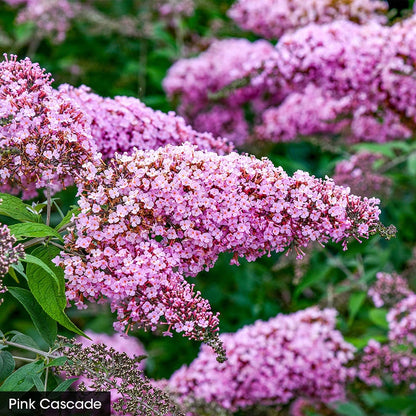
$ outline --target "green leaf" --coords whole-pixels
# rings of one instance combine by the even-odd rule
[[[35,349],[39,349],[39,345],[36,343],[34,339],[27,335],[21,333],[17,331],[10,331],[12,332],[16,332],[16,336],[15,334],[10,340],[12,342],[30,347]]]
[[[348,307],[349,313],[348,325],[351,325],[364,302],[367,296],[365,292],[356,292],[358,293],[354,293],[350,296],[349,303]]]
[[[38,266],[43,269],[43,272],[46,272],[55,282],[58,288],[64,291],[64,287],[65,283],[64,280],[59,279],[59,278],[49,266],[39,258],[33,255],[29,254],[27,254],[25,258],[20,260],[27,263],[29,263],[27,270],[32,270],[29,266],[30,265],[34,265]],[[31,253],[34,253],[38,250],[36,249]],[[39,247],[39,249],[44,249],[43,247]],[[48,247],[52,248],[51,246]]]
[[[47,367],[56,367],[61,366],[67,362],[69,360],[68,357],[64,356],[62,356],[57,358],[56,358],[50,361],[46,366]]]
[[[362,409],[360,406],[355,403],[351,402],[344,402],[346,403],[341,403],[337,405],[335,409],[336,411],[339,415],[348,416],[366,416],[366,414]]]
[[[324,265],[319,268],[310,268],[296,288],[294,295],[296,299],[305,289],[310,287],[319,282],[324,280],[330,269],[329,265]]]
[[[388,329],[389,326],[386,317],[387,313],[387,309],[379,308],[378,309],[374,308],[369,311],[369,319],[376,325],[384,329]]]
[[[416,153],[411,153],[413,154],[410,154],[407,160],[407,167],[408,171],[411,176],[416,176]]]
[[[38,391],[45,391],[45,387],[41,379],[38,374],[36,374],[31,376],[33,382],[35,386]]]
[[[41,372],[44,368],[43,361],[37,361],[25,365],[21,367],[11,374],[4,382],[0,387],[0,391],[29,391],[34,385],[34,381],[32,376],[34,376]]]
[[[34,325],[42,337],[49,346],[53,346],[57,335],[57,322],[45,313],[30,291],[19,287],[12,287],[8,286],[8,292],[18,300],[23,306],[30,316]]]
[[[67,391],[68,389],[78,378],[71,378],[73,379],[68,379],[59,384],[53,391],[60,392]]]
[[[11,353],[7,351],[0,351],[0,381],[2,381],[8,377],[13,371],[15,367],[15,362]]]
[[[23,202],[18,198],[14,196],[8,194],[0,193],[0,198],[2,201],[0,204],[0,215],[7,216],[22,222],[32,222],[37,223],[41,221],[41,217],[30,211],[31,207]]]
[[[55,228],[55,230],[60,230],[62,227],[70,222],[73,215],[77,216],[81,211],[82,210],[78,207],[76,207],[68,211],[64,218],[61,221]]]
[[[15,236],[17,240],[21,240],[27,237],[55,237],[62,241],[64,240],[61,235],[54,229],[50,227],[45,224],[39,223],[20,223],[9,226],[10,232]]]
[[[14,268],[10,266],[8,272],[13,279],[14,280],[18,283],[20,283],[17,276]]]
[[[63,326],[79,335],[85,335],[69,318],[64,311],[67,303],[65,293],[65,285],[63,269],[54,265],[51,260],[57,256],[61,251],[55,246],[37,247],[32,253],[39,260],[50,269],[52,273],[45,273],[45,268],[35,263],[30,263],[27,268],[27,273],[29,288],[39,304],[45,312]]]

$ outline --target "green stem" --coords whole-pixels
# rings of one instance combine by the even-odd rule
[[[48,226],[50,225],[51,209],[52,202],[51,201],[51,190],[49,184],[48,185],[46,189],[47,203],[47,212],[46,225]]]
[[[50,352],[46,352],[35,348],[20,344],[10,341],[5,340],[7,339],[1,339],[0,342],[6,345],[14,347],[32,352],[38,355],[40,355],[46,358],[57,358],[60,356],[58,355],[54,355],[54,354]]]

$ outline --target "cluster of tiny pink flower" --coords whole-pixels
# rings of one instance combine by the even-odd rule
[[[8,271],[10,266],[18,262],[19,258],[23,258],[25,254],[24,247],[20,244],[13,246],[16,242],[16,238],[10,234],[10,231],[6,224],[0,227],[0,277],[4,276]],[[4,292],[4,288],[0,283],[0,293]]]
[[[168,325],[190,337],[201,339],[207,328],[214,331],[219,320],[211,312],[208,302],[193,294],[193,288],[183,278],[183,274],[195,276],[199,272],[212,266],[221,252],[234,252],[233,263],[238,263],[238,255],[252,261],[270,251],[280,252],[293,247],[301,257],[301,249],[313,240],[323,244],[329,241],[342,242],[345,250],[348,237],[367,238],[378,226],[378,200],[357,197],[328,179],[324,181],[298,170],[291,178],[281,168],[277,168],[268,160],[231,153],[224,157],[211,152],[198,151],[191,145],[185,144],[177,147],[167,146],[154,151],[136,151],[131,155],[117,155],[109,164],[98,168],[91,163],[86,165],[83,182],[78,183],[80,196],[79,205],[82,211],[75,220],[76,229],[67,236],[67,251],[58,262],[64,267],[67,280],[67,297],[82,307],[84,298],[96,300],[104,296],[111,300],[113,309],[117,310],[119,322],[116,327],[123,330],[130,322],[153,329],[164,318]]]
[[[403,299],[412,294],[411,290],[410,290],[406,280],[396,273],[388,273],[378,272],[376,276],[377,280],[375,284],[371,286],[368,291],[368,295],[372,300],[375,306],[378,308],[385,306],[390,307],[396,304]]]
[[[209,116],[210,131],[214,131],[225,137],[231,132],[230,120],[238,113],[239,120],[243,110],[239,107],[244,103],[249,102],[254,106],[253,101],[258,97],[262,90],[252,84],[247,83],[246,87],[238,88],[232,88],[228,93],[223,103],[216,105],[211,115],[211,98],[213,94],[219,93],[222,89],[252,73],[261,70],[262,62],[267,60],[271,54],[275,53],[274,47],[268,41],[260,40],[252,43],[245,39],[228,39],[214,41],[209,48],[198,57],[179,60],[169,69],[168,74],[163,83],[164,88],[170,98],[180,97],[181,101],[178,111],[188,119],[193,124],[195,117],[202,113],[206,113],[205,118],[199,119],[199,124],[198,130],[205,130],[209,125],[204,119]],[[242,140],[234,134],[232,138]],[[240,129],[245,130],[244,123]],[[224,119],[223,112],[228,115]]]
[[[167,17],[190,16],[194,13],[195,8],[195,4],[194,0],[156,0],[156,5],[161,16],[166,18]]]
[[[383,157],[381,154],[366,152],[359,152],[351,157],[336,164],[335,171],[333,177],[334,181],[339,185],[350,187],[353,193],[360,195],[386,196],[390,194],[392,182],[391,179],[379,172],[374,166],[377,161],[383,161]]]
[[[370,340],[364,349],[364,353],[357,368],[357,377],[367,384],[381,387],[386,374],[396,385],[404,382],[409,384],[410,388],[415,388],[416,376],[416,355],[409,351],[397,350],[393,350],[390,345],[381,345],[378,341]]]
[[[63,41],[70,26],[70,20],[76,15],[73,2],[65,0],[5,0],[5,2],[12,6],[24,5],[24,7],[20,10],[16,21],[19,23],[33,22],[36,26],[41,34],[51,36],[53,37],[54,41],[59,42]]]
[[[79,105],[84,114],[88,117],[91,128],[91,133],[96,144],[105,159],[112,158],[116,152],[131,152],[134,147],[143,150],[156,149],[167,144],[178,145],[187,142],[197,145],[199,149],[214,151],[220,154],[229,153],[234,147],[221,137],[214,138],[211,133],[198,133],[185,123],[184,118],[176,116],[173,112],[166,114],[160,111],[156,111],[143,104],[138,98],[118,96],[113,99],[101,97],[91,92],[89,88],[85,86],[75,88],[65,84],[60,86],[58,91],[67,96],[74,102]]]
[[[74,175],[79,172],[83,163],[88,160],[94,160],[98,158],[87,121],[80,110],[67,98],[52,88],[50,75],[40,68],[38,64],[32,62],[27,58],[18,62],[16,56],[11,56],[9,60],[5,54],[5,60],[0,63],[0,177],[2,181],[0,188],[2,192],[17,193],[23,191],[23,198],[31,198],[37,195],[37,189],[48,187],[55,191],[73,182]]]
[[[167,386],[183,400],[195,398],[218,403],[223,407],[232,411],[256,405],[271,405],[284,404],[299,396],[315,399],[326,402],[345,398],[345,383],[355,375],[355,369],[345,366],[353,358],[355,348],[344,340],[340,332],[335,329],[336,311],[332,309],[320,310],[314,307],[289,315],[279,315],[267,321],[258,321],[239,330],[235,333],[222,334],[220,337],[226,349],[228,360],[220,365],[216,360],[213,352],[203,345],[197,358],[188,366],[184,366],[175,372],[167,382]]]
[[[229,10],[228,15],[242,28],[253,32],[268,39],[276,39],[281,37],[284,33],[312,23],[322,24],[331,22],[335,20],[349,20],[362,24],[371,21],[382,23],[387,23],[387,5],[384,1],[372,0],[315,0],[306,2],[298,0],[238,0]]]
[[[390,310],[387,315],[387,320],[389,324],[389,340],[398,343],[413,345],[416,348],[416,294],[411,291],[411,294],[399,302],[392,308]]]
[[[198,57],[179,61],[170,70],[163,84],[168,94],[180,96],[181,102],[179,110],[192,124],[198,115],[210,113],[213,99],[212,93],[221,89],[225,94],[216,97],[215,106],[223,105],[231,113],[238,113],[249,101],[254,114],[255,136],[265,140],[288,141],[300,136],[322,133],[341,133],[349,141],[372,141],[383,142],[394,139],[409,138],[416,125],[415,70],[414,42],[416,30],[416,18],[413,17],[389,27],[371,23],[360,25],[343,20],[321,25],[311,24],[292,33],[286,33],[272,50],[269,44],[256,42],[245,46],[244,50],[251,50],[250,55],[240,54],[243,64],[234,59],[227,49],[227,44],[236,44],[241,40],[231,39],[216,44]],[[222,120],[213,114],[208,117],[216,132],[221,134]],[[212,69],[220,64],[229,76]],[[237,79],[245,80],[239,85]]]

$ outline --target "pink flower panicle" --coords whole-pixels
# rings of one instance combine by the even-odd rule
[[[370,340],[364,349],[364,353],[358,366],[357,375],[362,381],[369,385],[373,385],[379,387],[383,386],[383,381],[386,377],[390,379],[396,384],[405,383],[411,386],[416,382],[416,355],[408,351],[393,350],[390,345],[382,345],[378,342],[374,340]]]
[[[17,19],[17,23],[22,23],[31,22],[35,24],[39,33],[45,36],[52,36],[53,40],[58,43],[62,42],[65,38],[70,26],[70,21],[75,15],[74,3],[63,0],[4,0],[12,6],[23,5],[23,7],[19,12]]]
[[[10,234],[10,231],[6,224],[0,227],[0,277],[4,276],[8,271],[10,266],[18,262],[20,258],[22,258],[25,256],[24,247],[20,244],[13,246],[16,242],[16,238]],[[0,293],[4,292],[4,290],[0,290]]]
[[[228,15],[242,28],[253,32],[268,39],[276,39],[281,37],[284,33],[312,23],[322,24],[341,19],[349,20],[362,24],[370,21],[374,21],[382,24],[387,22],[386,14],[388,7],[386,3],[382,1],[364,0],[317,0],[304,2],[297,0],[238,0],[229,10]]]
[[[185,123],[184,119],[171,112],[167,114],[152,109],[146,106],[139,100],[132,97],[118,96],[113,99],[109,98],[103,98],[91,92],[89,88],[85,86],[75,88],[65,84],[59,87],[59,91],[78,104],[82,110],[90,119],[92,134],[98,148],[105,160],[114,157],[114,153],[131,152],[135,148],[145,150],[156,149],[167,144],[178,145],[187,142],[197,145],[201,149],[214,151],[220,154],[226,154],[233,150],[233,146],[221,137],[215,137],[208,133],[198,133]]]
[[[16,264],[19,260],[19,259],[24,258],[25,254],[24,248],[22,244],[13,245],[16,243],[16,238],[10,234],[10,231],[7,225],[2,225],[0,228],[0,279],[7,274],[9,269],[12,264]],[[0,281],[0,294],[7,291],[7,287],[3,283],[1,279]],[[0,306],[3,301],[3,299],[0,299]],[[1,199],[0,202],[1,205]]]
[[[340,135],[348,142],[374,141],[379,142],[409,138],[416,127],[416,104],[415,49],[416,18],[412,17],[391,27],[384,26],[371,22],[361,25],[345,20],[337,20],[331,23],[321,25],[312,23],[294,32],[284,34],[275,47],[263,40],[251,43],[246,40],[232,39],[214,43],[207,51],[195,58],[181,60],[171,67],[163,84],[168,95],[180,98],[179,112],[198,128],[209,128],[219,134],[230,130],[231,115],[238,115],[235,123],[243,134],[241,141],[249,139],[249,121],[245,119],[243,109],[249,106],[254,134],[252,138],[276,141],[290,141],[303,136],[321,134]],[[227,116],[221,114],[222,107]]]
[[[264,125],[260,129],[264,138],[278,141],[292,139],[299,135],[342,131],[350,141],[372,141],[383,142],[394,139],[410,138],[416,119],[411,109],[415,100],[413,92],[415,84],[413,58],[413,42],[416,26],[413,18],[392,27],[385,27],[375,24],[358,25],[347,21],[337,21],[323,25],[311,24],[293,33],[285,34],[276,46],[276,53],[271,55],[267,62],[263,62],[264,70],[261,74],[253,73],[255,85],[263,84],[265,93],[271,87],[286,91],[288,96],[282,105],[270,111],[272,115],[265,114]],[[303,123],[297,123],[291,114],[303,112],[306,108],[307,114],[302,117]],[[314,109],[310,102],[326,101],[322,106],[316,105]],[[290,116],[286,127],[284,115],[290,109]],[[338,124],[343,119],[347,120],[347,131],[344,123]],[[284,134],[287,130],[291,133],[288,137]],[[268,138],[266,132],[270,133]]]
[[[37,196],[37,189],[49,186],[54,192],[74,182],[73,177],[80,170],[83,163],[98,157],[95,146],[90,135],[89,125],[81,112],[70,100],[51,88],[52,78],[37,64],[32,62],[27,58],[18,62],[14,54],[9,59],[5,54],[5,60],[0,63],[0,177],[2,181],[1,192],[15,193],[21,191],[25,200]]]
[[[256,100],[262,91],[253,83],[243,82],[243,86],[232,88],[227,93],[221,94],[222,89],[242,80],[253,73],[261,70],[262,62],[267,60],[275,52],[273,47],[268,41],[260,40],[252,43],[245,39],[226,39],[213,42],[207,50],[195,58],[181,59],[172,66],[163,82],[163,87],[170,98],[180,98],[180,105],[178,111],[199,130],[204,131],[208,126],[210,131],[234,140],[238,144],[245,140],[247,135],[245,123],[241,121],[243,115],[241,105],[248,102],[255,106]],[[212,95],[219,94],[220,102],[211,109]],[[236,126],[239,131],[240,137],[233,130]],[[278,100],[278,96],[273,99]]]
[[[387,315],[387,320],[389,324],[389,340],[398,343],[407,344],[416,347],[416,294],[411,291],[411,294],[399,302],[392,308],[390,310]]]
[[[397,304],[401,300],[412,294],[410,289],[406,280],[396,273],[391,274],[389,273],[378,272],[376,276],[377,280],[375,284],[371,286],[368,292],[368,296],[372,298],[374,305],[378,308],[385,306],[390,307]]]
[[[223,156],[211,152],[199,151],[187,143],[179,147],[167,146],[156,150],[136,151],[131,155],[118,155],[107,165],[98,168],[91,163],[87,165],[79,188],[81,212],[75,220],[75,229],[67,236],[66,251],[57,262],[64,268],[67,281],[67,297],[83,308],[85,299],[96,301],[107,298],[118,315],[117,330],[123,330],[134,324],[154,330],[161,322],[168,326],[167,334],[174,330],[192,338],[203,339],[207,333],[215,333],[219,318],[212,313],[208,304],[182,276],[194,276],[213,265],[222,251],[235,253],[232,262],[238,264],[238,256],[244,257],[250,261],[272,251],[280,252],[293,248],[302,256],[302,248],[314,241],[324,244],[330,240],[342,243],[345,250],[348,237],[366,238],[378,228],[379,200],[357,197],[328,180],[321,180],[299,170],[290,178],[281,168],[277,168],[268,160],[233,153]]]
[[[322,311],[314,307],[288,315],[279,315],[267,321],[258,321],[239,330],[235,333],[223,334],[220,337],[226,349],[228,360],[220,365],[215,359],[215,354],[203,344],[197,358],[188,366],[184,366],[177,370],[168,381],[167,386],[183,400],[195,398],[217,403],[223,407],[232,411],[256,405],[268,405],[273,406],[286,403],[299,396],[315,399],[326,402],[345,398],[345,382],[355,374],[354,369],[345,366],[353,357],[355,348],[344,341],[340,332],[334,329],[335,325],[336,310],[326,309]]]

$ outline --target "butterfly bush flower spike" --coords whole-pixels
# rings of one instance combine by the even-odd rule
[[[77,106],[64,96],[51,87],[52,80],[49,74],[27,58],[19,62],[14,55],[9,58],[5,55],[5,60],[0,63],[0,176],[2,183],[0,187],[1,192],[17,193],[21,191],[25,200],[37,196],[37,189],[48,187],[54,192],[74,182],[74,177],[87,160],[96,163],[99,158],[91,136],[87,120]]]
[[[134,325],[154,330],[159,323],[167,326],[167,336],[172,330],[201,341],[210,333],[217,333],[218,316],[212,313],[209,303],[183,278],[211,268],[222,251],[234,253],[232,263],[238,264],[239,256],[252,261],[265,254],[293,249],[302,257],[302,248],[314,241],[324,244],[331,240],[342,243],[345,250],[349,238],[367,238],[379,228],[379,200],[363,198],[350,194],[349,190],[335,185],[330,179],[321,180],[299,170],[290,178],[282,168],[277,168],[268,160],[232,153],[224,157],[212,152],[200,151],[187,144],[115,156],[108,165],[97,167],[90,163],[78,184],[81,212],[75,219],[75,229],[66,236],[66,250],[57,261],[64,269],[67,281],[67,297],[81,307],[85,307],[85,300],[100,301],[109,300],[118,317],[117,330],[127,330]]]

